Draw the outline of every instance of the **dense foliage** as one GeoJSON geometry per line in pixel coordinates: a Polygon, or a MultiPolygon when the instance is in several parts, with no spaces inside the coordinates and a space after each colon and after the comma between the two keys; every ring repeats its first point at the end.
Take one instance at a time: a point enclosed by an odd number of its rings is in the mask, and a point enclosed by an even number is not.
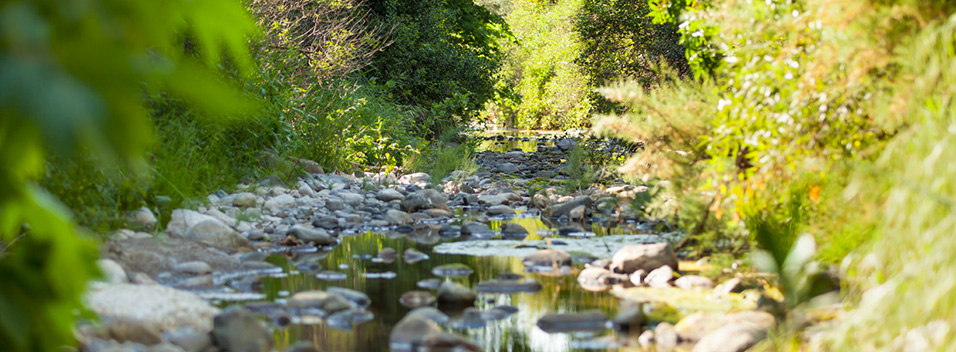
{"type": "Polygon", "coordinates": [[[434,131],[453,126],[456,121],[466,121],[475,116],[484,104],[494,93],[494,75],[500,65],[500,56],[497,39],[507,37],[509,33],[507,26],[501,18],[470,0],[370,0],[368,4],[374,16],[381,25],[391,29],[389,36],[391,44],[372,58],[372,64],[367,74],[369,78],[384,85],[396,103],[417,107],[424,110],[417,122],[427,129],[434,131]]]}
{"type": "MultiPolygon", "coordinates": [[[[620,85],[601,90],[607,98],[628,104],[630,111],[622,116],[605,116],[598,125],[600,130],[645,140],[648,148],[624,169],[652,183],[661,178],[668,192],[651,210],[680,222],[688,231],[693,248],[705,253],[721,246],[736,250],[758,246],[767,250],[767,255],[754,254],[755,261],[777,269],[780,283],[786,290],[786,307],[794,308],[811,299],[813,290],[805,286],[816,264],[805,259],[813,253],[813,240],[800,234],[813,234],[821,245],[815,259],[829,263],[842,262],[849,289],[848,301],[860,304],[816,348],[883,350],[897,350],[916,339],[932,349],[953,345],[952,336],[940,332],[952,330],[953,300],[956,286],[938,275],[956,269],[956,262],[948,254],[952,249],[951,227],[952,167],[939,158],[952,148],[947,132],[952,130],[956,53],[953,48],[954,5],[944,2],[843,0],[839,1],[794,0],[705,2],[651,1],[655,20],[678,20],[689,63],[700,81],[676,80],[649,91],[641,84],[620,85]]],[[[783,333],[769,343],[778,349],[792,349],[798,335],[783,333]]],[[[803,315],[795,314],[789,327],[801,327],[803,315]]]]}

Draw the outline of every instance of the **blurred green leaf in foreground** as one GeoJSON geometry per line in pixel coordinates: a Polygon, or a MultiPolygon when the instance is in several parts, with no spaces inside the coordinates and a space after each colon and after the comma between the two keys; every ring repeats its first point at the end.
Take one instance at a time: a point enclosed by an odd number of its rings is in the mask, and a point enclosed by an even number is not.
{"type": "Polygon", "coordinates": [[[161,90],[180,95],[183,99],[216,114],[227,114],[246,108],[237,92],[219,80],[216,70],[228,67],[247,73],[252,64],[247,52],[247,40],[256,28],[241,3],[227,0],[184,1],[100,0],[78,1],[35,0],[0,2],[0,180],[0,288],[0,345],[7,351],[50,351],[74,343],[70,331],[87,280],[96,275],[94,242],[78,233],[67,210],[34,181],[43,176],[47,155],[72,156],[79,150],[89,150],[103,163],[136,163],[151,141],[152,123],[142,104],[145,95],[161,90]]]}

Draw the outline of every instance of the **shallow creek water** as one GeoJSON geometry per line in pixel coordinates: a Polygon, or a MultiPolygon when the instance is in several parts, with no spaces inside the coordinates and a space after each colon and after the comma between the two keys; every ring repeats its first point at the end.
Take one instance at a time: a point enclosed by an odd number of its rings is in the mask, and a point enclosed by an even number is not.
{"type": "MultiPolygon", "coordinates": [[[[559,234],[557,228],[568,224],[549,224],[529,211],[513,218],[487,222],[494,231],[506,222],[517,222],[530,231],[528,236],[507,242],[499,239],[472,240],[442,237],[439,233],[402,235],[393,230],[383,233],[367,232],[340,236],[340,243],[329,252],[272,255],[269,261],[284,268],[284,273],[262,279],[263,291],[267,301],[280,302],[291,294],[308,290],[322,290],[335,286],[353,289],[366,293],[372,302],[368,309],[374,316],[371,320],[348,328],[333,327],[324,322],[304,323],[296,320],[286,328],[276,328],[276,349],[281,350],[298,341],[310,341],[321,351],[385,351],[389,349],[389,336],[394,325],[410,310],[399,303],[402,293],[415,290],[437,290],[418,287],[418,282],[427,279],[453,280],[472,288],[481,281],[494,279],[504,272],[518,273],[542,283],[542,290],[531,293],[479,293],[475,308],[482,311],[500,305],[512,305],[518,312],[503,319],[468,324],[453,312],[446,312],[451,318],[442,328],[466,336],[482,346],[484,351],[566,351],[592,349],[617,349],[618,346],[592,342],[598,337],[617,334],[611,329],[587,332],[547,333],[537,327],[537,320],[547,313],[566,313],[600,310],[611,319],[617,312],[621,300],[607,292],[590,292],[581,288],[577,282],[576,271],[583,268],[583,263],[598,257],[605,257],[624,244],[661,241],[662,237],[651,232],[649,226],[637,223],[580,225],[581,232],[559,234]],[[536,250],[531,248],[494,255],[497,242],[503,250],[519,248],[515,240],[542,247],[549,246],[565,250],[577,257],[571,274],[557,277],[525,272],[521,257],[536,250]],[[407,263],[400,257],[390,264],[371,260],[382,248],[393,247],[400,255],[408,248],[414,248],[428,255],[429,259],[415,263],[407,263]],[[468,276],[438,277],[431,272],[435,266],[461,262],[475,271],[468,276]],[[303,259],[319,264],[322,270],[332,270],[346,274],[344,279],[332,281],[317,279],[314,270],[299,270],[297,266],[303,259]],[[394,278],[371,278],[367,273],[394,272],[394,278]],[[482,256],[441,254],[447,252],[477,254],[482,256]],[[576,244],[589,243],[591,255],[587,256],[588,249],[576,244]]],[[[509,139],[484,138],[479,150],[508,151],[517,148],[533,153],[540,141],[553,146],[553,138],[528,138],[532,133],[508,133],[509,139]]],[[[452,224],[460,224],[462,220],[473,220],[481,215],[460,208],[454,210],[456,217],[452,224]]]]}

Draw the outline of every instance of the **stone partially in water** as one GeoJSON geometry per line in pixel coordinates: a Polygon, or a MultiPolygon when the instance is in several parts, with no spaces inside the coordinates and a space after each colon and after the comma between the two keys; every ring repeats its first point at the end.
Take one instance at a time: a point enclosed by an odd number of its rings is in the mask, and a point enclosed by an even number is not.
{"type": "Polygon", "coordinates": [[[347,278],[347,274],[339,272],[333,271],[323,271],[316,274],[316,278],[321,280],[328,281],[333,281],[344,280],[347,278]]]}
{"type": "Polygon", "coordinates": [[[425,260],[429,259],[429,256],[426,254],[413,248],[407,248],[403,254],[403,258],[406,263],[413,264],[425,260]]]}
{"type": "Polygon", "coordinates": [[[488,238],[494,236],[495,233],[486,224],[477,222],[467,222],[462,225],[460,231],[462,235],[467,236],[471,236],[481,238],[488,238]]]}
{"type": "Polygon", "coordinates": [[[505,223],[500,228],[503,236],[508,237],[524,237],[528,235],[529,231],[521,225],[516,223],[505,223]]]}
{"type": "Polygon", "coordinates": [[[251,313],[244,309],[238,306],[233,306],[214,318],[213,336],[216,346],[223,350],[227,350],[233,352],[266,352],[271,350],[273,341],[273,336],[266,326],[251,313]]]}
{"type": "Polygon", "coordinates": [[[384,279],[388,280],[396,278],[397,274],[391,271],[387,271],[383,272],[370,272],[362,273],[362,277],[369,279],[384,279]]]}
{"type": "Polygon", "coordinates": [[[579,274],[577,281],[585,290],[592,291],[602,291],[608,289],[612,285],[617,284],[627,279],[625,275],[616,274],[606,269],[598,267],[589,266],[582,270],[579,274]]]}
{"type": "Polygon", "coordinates": [[[654,270],[647,274],[644,278],[644,283],[652,287],[665,288],[670,286],[669,282],[674,279],[674,270],[670,266],[664,265],[654,270]]]}
{"type": "Polygon", "coordinates": [[[288,234],[304,242],[310,242],[319,246],[330,245],[335,242],[332,238],[325,230],[317,228],[310,228],[300,225],[295,225],[289,230],[288,234]]]}
{"type": "Polygon", "coordinates": [[[670,267],[674,271],[678,271],[678,262],[676,256],[666,241],[661,243],[631,245],[623,247],[615,253],[611,260],[611,270],[620,273],[630,274],[638,270],[643,270],[650,272],[665,265],[670,267]]]}
{"type": "Polygon", "coordinates": [[[542,267],[558,267],[570,265],[571,261],[570,255],[565,251],[553,249],[543,249],[545,250],[540,250],[524,258],[522,262],[527,268],[542,267]]]}
{"type": "Polygon", "coordinates": [[[643,329],[645,319],[643,311],[640,305],[636,304],[627,304],[619,310],[616,316],[612,319],[612,323],[617,330],[632,333],[640,333],[643,329]]]}
{"type": "Polygon", "coordinates": [[[432,289],[436,289],[440,287],[442,282],[440,279],[425,279],[417,282],[416,284],[419,288],[432,289]]]}
{"type": "Polygon", "coordinates": [[[601,311],[587,311],[589,312],[565,314],[548,314],[539,319],[537,326],[542,330],[549,333],[562,332],[587,331],[600,331],[607,329],[607,318],[601,311]]]}
{"type": "Polygon", "coordinates": [[[514,209],[506,205],[495,205],[490,207],[486,210],[487,214],[492,215],[513,215],[516,213],[514,209]]]}
{"type": "Polygon", "coordinates": [[[398,254],[398,252],[394,249],[389,247],[385,247],[378,253],[378,257],[380,258],[387,259],[393,259],[397,258],[398,254]]]}
{"type": "Polygon", "coordinates": [[[371,301],[367,294],[363,292],[351,289],[333,286],[326,289],[326,292],[339,295],[356,305],[358,307],[363,308],[368,307],[371,303],[371,301]]]}
{"type": "Polygon", "coordinates": [[[481,282],[475,286],[476,291],[486,293],[504,293],[527,292],[536,292],[542,289],[542,285],[537,281],[533,279],[526,279],[524,280],[490,280],[481,282]]]}
{"type": "Polygon", "coordinates": [[[447,264],[435,267],[432,269],[432,273],[437,276],[467,276],[473,273],[473,270],[465,264],[455,263],[447,264]]]}
{"type": "Polygon", "coordinates": [[[399,300],[402,305],[409,308],[416,308],[424,306],[430,305],[435,302],[436,298],[433,294],[427,291],[410,291],[405,293],[401,296],[399,300]]]}
{"type": "Polygon", "coordinates": [[[389,341],[389,348],[393,351],[416,351],[423,346],[423,342],[426,335],[434,333],[441,333],[440,327],[432,320],[416,315],[409,314],[397,323],[391,331],[389,341]]]}
{"type": "Polygon", "coordinates": [[[505,305],[503,306],[497,306],[482,312],[481,313],[481,318],[485,320],[500,320],[508,317],[517,312],[518,310],[515,306],[505,305]]]}
{"type": "Polygon", "coordinates": [[[418,191],[407,196],[401,203],[402,210],[410,213],[426,209],[441,209],[448,210],[447,199],[442,193],[432,189],[428,189],[424,190],[418,191]]]}
{"type": "Polygon", "coordinates": [[[449,351],[472,352],[482,351],[480,347],[468,338],[455,334],[443,332],[435,332],[427,335],[423,340],[423,350],[428,351],[449,351]]]}
{"type": "Polygon", "coordinates": [[[449,316],[434,307],[425,306],[423,307],[415,308],[406,315],[406,318],[413,316],[424,318],[433,321],[437,323],[445,323],[449,321],[449,316]]]}
{"type": "Polygon", "coordinates": [[[475,300],[477,296],[475,292],[468,288],[455,282],[449,281],[445,281],[440,287],[438,291],[437,300],[439,306],[456,307],[465,307],[474,305],[475,300]]]}

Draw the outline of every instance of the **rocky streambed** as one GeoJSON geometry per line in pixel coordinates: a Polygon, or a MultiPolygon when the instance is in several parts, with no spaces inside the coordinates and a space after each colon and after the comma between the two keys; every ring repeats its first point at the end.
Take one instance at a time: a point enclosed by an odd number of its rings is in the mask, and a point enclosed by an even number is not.
{"type": "Polygon", "coordinates": [[[701,274],[707,263],[682,260],[670,248],[683,235],[644,217],[628,201],[648,189],[606,179],[585,189],[568,189],[561,184],[568,176],[568,151],[583,140],[553,135],[487,135],[475,162],[483,168],[472,176],[459,171],[435,183],[425,174],[308,174],[290,187],[273,178],[239,184],[236,193],[217,192],[195,209],[176,209],[162,231],[148,208],[129,215],[133,229],[119,231],[105,243],[101,265],[107,278],[92,285],[85,301],[102,320],[79,324],[75,333],[87,351],[403,351],[546,351],[639,349],[713,351],[741,350],[762,339],[775,317],[757,309],[760,282],[752,276],[725,272],[718,281],[701,274]]]}

